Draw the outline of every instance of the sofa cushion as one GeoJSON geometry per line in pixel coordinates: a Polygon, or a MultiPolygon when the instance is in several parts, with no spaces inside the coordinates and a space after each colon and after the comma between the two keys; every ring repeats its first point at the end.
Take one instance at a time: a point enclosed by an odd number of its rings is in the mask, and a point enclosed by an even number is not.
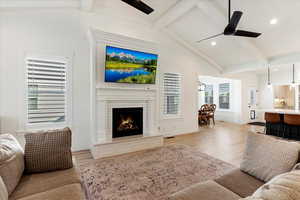
{"type": "Polygon", "coordinates": [[[20,180],[24,170],[24,154],[23,150],[17,141],[12,135],[8,134],[4,134],[0,135],[0,174],[9,194],[11,194],[17,185],[19,181],[20,180]]]}
{"type": "Polygon", "coordinates": [[[236,200],[240,199],[240,197],[234,193],[215,182],[213,181],[207,181],[205,182],[199,183],[191,186],[183,190],[176,193],[169,197],[169,200],[236,200]]]}
{"type": "Polygon", "coordinates": [[[270,180],[274,177],[280,174],[290,171],[297,162],[299,154],[300,146],[298,143],[285,141],[273,138],[269,136],[258,134],[253,133],[249,133],[247,138],[246,147],[241,165],[241,170],[261,180],[266,182],[270,180]]]}
{"type": "Polygon", "coordinates": [[[3,181],[1,175],[0,177],[0,199],[3,200],[8,200],[8,193],[5,185],[3,181]]]}
{"type": "Polygon", "coordinates": [[[287,173],[277,176],[267,183],[259,188],[251,197],[245,198],[248,200],[261,200],[259,199],[266,200],[296,200],[300,199],[300,170],[297,170],[287,173]]]}
{"type": "Polygon", "coordinates": [[[68,127],[64,129],[47,131],[48,132],[43,132],[27,134],[25,136],[26,143],[25,146],[25,167],[27,173],[36,173],[52,171],[64,169],[68,169],[73,167],[72,163],[71,144],[71,131],[68,127]]]}
{"type": "Polygon", "coordinates": [[[70,169],[57,171],[45,173],[26,175],[23,176],[19,184],[15,190],[10,197],[10,199],[14,199],[13,200],[32,195],[36,193],[39,193],[47,191],[56,188],[75,183],[80,183],[80,179],[79,174],[76,168],[72,168],[70,169]]]}
{"type": "Polygon", "coordinates": [[[19,200],[83,200],[85,199],[81,189],[81,185],[79,184],[69,184],[71,185],[66,185],[61,187],[50,190],[44,192],[38,193],[28,196],[18,199],[19,200]]]}
{"type": "Polygon", "coordinates": [[[237,169],[215,180],[216,182],[231,191],[237,194],[242,197],[246,197],[251,195],[260,187],[265,183],[259,180],[254,177],[247,174],[238,169],[237,169]]]}

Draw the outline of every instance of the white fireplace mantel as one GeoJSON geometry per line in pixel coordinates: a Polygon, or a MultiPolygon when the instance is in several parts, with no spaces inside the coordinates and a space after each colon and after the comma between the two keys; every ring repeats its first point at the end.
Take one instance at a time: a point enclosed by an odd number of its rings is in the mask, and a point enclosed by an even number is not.
{"type": "Polygon", "coordinates": [[[135,91],[128,91],[121,93],[114,91],[110,91],[109,94],[107,92],[101,92],[101,89],[96,89],[99,90],[96,99],[96,106],[97,112],[96,120],[97,120],[95,136],[96,139],[92,149],[92,153],[94,158],[98,158],[120,154],[160,146],[163,144],[163,138],[160,134],[157,128],[157,112],[155,93],[151,92],[145,92],[149,94],[142,95],[135,91]],[[143,107],[143,136],[137,136],[114,139],[113,140],[112,133],[113,108],[128,108],[132,107],[143,107]]]}
{"type": "Polygon", "coordinates": [[[117,95],[107,96],[97,95],[97,101],[98,109],[104,112],[98,112],[97,117],[98,121],[102,121],[97,128],[96,139],[97,137],[96,144],[112,142],[112,118],[113,120],[112,112],[113,108],[124,108],[139,107],[143,108],[143,136],[150,136],[157,135],[157,131],[155,131],[155,114],[156,116],[155,97],[143,97],[131,95],[127,93],[129,95],[117,95]]]}

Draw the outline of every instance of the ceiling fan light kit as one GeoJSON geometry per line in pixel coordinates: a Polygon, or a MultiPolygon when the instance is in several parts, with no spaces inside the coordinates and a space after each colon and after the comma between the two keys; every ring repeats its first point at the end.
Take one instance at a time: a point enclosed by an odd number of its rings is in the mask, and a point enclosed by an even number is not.
{"type": "Polygon", "coordinates": [[[228,24],[225,28],[224,32],[222,33],[211,36],[198,41],[196,42],[202,42],[214,38],[218,37],[222,35],[229,36],[235,36],[252,38],[256,38],[260,36],[262,34],[260,33],[243,30],[241,30],[237,29],[238,25],[243,14],[243,12],[239,11],[234,11],[231,17],[231,0],[229,0],[228,11],[228,24]]]}

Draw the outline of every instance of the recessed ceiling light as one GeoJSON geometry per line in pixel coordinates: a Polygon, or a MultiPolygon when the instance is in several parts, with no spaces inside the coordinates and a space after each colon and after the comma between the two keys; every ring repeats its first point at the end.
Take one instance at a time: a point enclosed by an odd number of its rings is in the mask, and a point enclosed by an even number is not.
{"type": "Polygon", "coordinates": [[[212,41],[211,44],[212,46],[216,46],[217,43],[214,41],[212,41]]]}
{"type": "Polygon", "coordinates": [[[273,25],[277,24],[278,23],[278,19],[276,18],[274,18],[270,20],[270,24],[273,25]]]}

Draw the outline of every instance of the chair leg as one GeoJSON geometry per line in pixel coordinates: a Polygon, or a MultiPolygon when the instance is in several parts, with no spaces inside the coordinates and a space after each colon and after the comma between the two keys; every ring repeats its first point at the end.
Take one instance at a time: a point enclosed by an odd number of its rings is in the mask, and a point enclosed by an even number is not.
{"type": "Polygon", "coordinates": [[[212,120],[213,118],[213,123],[215,126],[215,120],[213,116],[212,120]]]}

